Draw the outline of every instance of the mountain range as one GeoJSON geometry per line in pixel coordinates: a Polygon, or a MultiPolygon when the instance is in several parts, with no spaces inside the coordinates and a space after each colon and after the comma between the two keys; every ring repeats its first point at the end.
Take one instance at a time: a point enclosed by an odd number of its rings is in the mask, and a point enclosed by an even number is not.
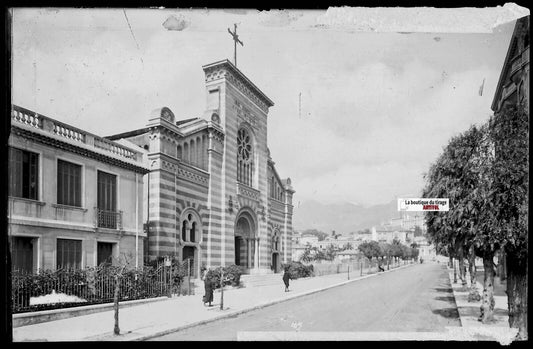
{"type": "Polygon", "coordinates": [[[295,203],[293,213],[293,229],[297,231],[302,231],[308,229],[316,229],[329,234],[334,230],[338,234],[346,234],[360,230],[369,229],[373,226],[377,226],[382,223],[387,222],[392,218],[399,217],[396,200],[392,200],[391,202],[367,207],[358,204],[348,203],[343,203],[325,204],[315,201],[308,201],[295,203]]]}

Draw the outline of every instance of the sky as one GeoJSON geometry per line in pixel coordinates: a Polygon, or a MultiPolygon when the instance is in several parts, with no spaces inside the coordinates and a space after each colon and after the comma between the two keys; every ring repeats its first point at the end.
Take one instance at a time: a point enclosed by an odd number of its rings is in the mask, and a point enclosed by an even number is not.
{"type": "MultiPolygon", "coordinates": [[[[348,26],[332,25],[325,11],[295,10],[288,11],[148,9],[14,9],[12,32],[12,99],[13,103],[101,136],[110,135],[144,127],[152,110],[167,105],[179,119],[201,116],[206,105],[203,65],[224,59],[233,60],[233,42],[227,30],[237,23],[239,39],[245,44],[237,49],[237,67],[275,103],[268,115],[268,146],[281,178],[290,177],[295,191],[294,204],[312,200],[328,204],[349,202],[367,206],[385,203],[403,196],[418,197],[424,184],[423,176],[451,137],[465,130],[473,123],[484,123],[492,113],[490,107],[514,26],[514,21],[505,21],[493,31],[460,33],[456,30],[413,32],[362,30],[348,26]]],[[[403,15],[395,23],[401,27],[403,15]]]]}

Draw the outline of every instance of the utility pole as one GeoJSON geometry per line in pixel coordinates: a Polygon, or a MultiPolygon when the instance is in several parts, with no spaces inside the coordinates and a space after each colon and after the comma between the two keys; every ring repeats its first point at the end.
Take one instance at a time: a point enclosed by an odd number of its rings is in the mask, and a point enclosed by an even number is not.
{"type": "Polygon", "coordinates": [[[224,296],[224,272],[222,266],[221,269],[220,279],[221,289],[221,295],[220,310],[223,310],[224,296]]]}

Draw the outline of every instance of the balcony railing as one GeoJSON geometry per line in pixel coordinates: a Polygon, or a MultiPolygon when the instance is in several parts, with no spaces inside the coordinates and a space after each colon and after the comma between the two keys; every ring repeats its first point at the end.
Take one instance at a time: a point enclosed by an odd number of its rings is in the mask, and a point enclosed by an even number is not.
{"type": "Polygon", "coordinates": [[[103,210],[96,207],[96,225],[98,228],[117,229],[122,230],[122,211],[113,211],[103,210]]]}
{"type": "Polygon", "coordinates": [[[72,141],[81,143],[87,146],[91,146],[99,150],[106,152],[110,155],[135,161],[142,161],[141,153],[123,146],[117,143],[82,130],[48,117],[36,113],[30,110],[14,105],[12,105],[12,125],[22,124],[72,141]]]}

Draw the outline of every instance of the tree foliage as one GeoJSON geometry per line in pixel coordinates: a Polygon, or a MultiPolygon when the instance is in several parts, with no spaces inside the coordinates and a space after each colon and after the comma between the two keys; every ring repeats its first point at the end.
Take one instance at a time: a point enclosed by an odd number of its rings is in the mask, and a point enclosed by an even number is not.
{"type": "Polygon", "coordinates": [[[316,229],[307,229],[302,232],[302,235],[313,235],[318,237],[318,241],[323,241],[328,235],[328,234],[323,232],[316,229]]]}
{"type": "Polygon", "coordinates": [[[493,156],[487,126],[479,127],[471,126],[469,130],[452,138],[437,161],[431,166],[426,178],[427,183],[422,195],[426,198],[449,198],[451,209],[447,212],[426,212],[426,220],[428,237],[441,251],[446,249],[450,245],[455,253],[474,242],[479,251],[489,251],[493,252],[499,247],[486,238],[491,236],[486,223],[491,219],[486,210],[489,186],[489,170],[493,161],[493,156]]]}
{"type": "Polygon", "coordinates": [[[376,257],[383,256],[383,253],[377,241],[370,241],[369,242],[365,242],[358,246],[359,251],[367,258],[370,260],[376,257]]]}
{"type": "Polygon", "coordinates": [[[528,201],[528,117],[526,113],[512,108],[507,113],[491,117],[488,123],[480,127],[473,126],[462,134],[451,139],[443,153],[431,167],[426,177],[427,184],[423,192],[423,197],[441,197],[450,199],[450,211],[445,214],[438,212],[426,212],[426,220],[429,240],[442,250],[449,245],[456,251],[460,244],[465,245],[474,244],[477,255],[481,256],[485,253],[493,253],[501,247],[512,253],[527,259],[528,228],[527,223],[528,201]]]}
{"type": "Polygon", "coordinates": [[[472,126],[465,132],[451,139],[441,154],[425,176],[426,184],[422,196],[428,198],[450,198],[450,208],[449,212],[427,212],[425,219],[427,227],[428,240],[436,246],[437,252],[453,257],[462,257],[462,251],[467,252],[473,245],[475,254],[485,259],[487,265],[492,265],[492,257],[498,249],[506,250],[508,270],[509,320],[512,326],[520,328],[521,335],[527,334],[527,320],[523,320],[527,310],[528,209],[529,161],[529,116],[524,110],[516,108],[508,108],[490,118],[488,122],[480,127],[472,126]]]}
{"type": "Polygon", "coordinates": [[[489,121],[489,134],[495,145],[495,159],[490,170],[491,178],[487,203],[491,210],[491,215],[493,219],[489,222],[492,234],[491,242],[496,242],[504,248],[506,252],[512,254],[519,259],[528,259],[528,199],[529,177],[529,116],[523,109],[509,108],[503,113],[493,116],[489,121]]]}

